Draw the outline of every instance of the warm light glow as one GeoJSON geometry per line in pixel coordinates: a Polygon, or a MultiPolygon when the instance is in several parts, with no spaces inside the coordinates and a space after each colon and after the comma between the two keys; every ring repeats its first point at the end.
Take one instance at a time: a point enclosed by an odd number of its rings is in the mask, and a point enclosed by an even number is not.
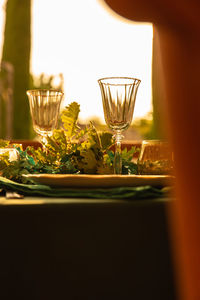
{"type": "Polygon", "coordinates": [[[0,60],[1,62],[2,53],[3,39],[4,33],[4,29],[5,13],[4,15],[5,9],[4,10],[5,6],[5,0],[0,0],[0,60]]]}
{"type": "MultiPolygon", "coordinates": [[[[34,75],[38,75],[42,73],[58,75],[63,72],[64,78],[65,106],[73,101],[77,101],[81,106],[80,118],[84,120],[89,118],[93,115],[103,119],[103,111],[100,90],[97,81],[100,78],[110,76],[127,76],[139,78],[142,81],[138,91],[134,115],[134,118],[144,116],[152,109],[151,100],[151,73],[152,41],[153,33],[151,24],[142,24],[129,21],[114,14],[97,0],[32,0],[32,39],[31,70],[34,75]]],[[[0,33],[3,32],[3,5],[6,0],[0,0],[0,33]]],[[[0,40],[0,48],[2,45],[3,41],[1,33],[0,40]]]]}
{"type": "Polygon", "coordinates": [[[81,106],[80,118],[84,119],[89,118],[94,115],[103,119],[103,112],[100,91],[97,81],[100,77],[115,76],[129,76],[138,78],[142,80],[137,96],[134,117],[143,116],[151,110],[151,67],[152,45],[152,26],[149,24],[141,24],[128,21],[113,14],[103,6],[96,0],[33,0],[32,33],[32,61],[31,66],[33,74],[37,75],[43,72],[50,74],[56,74],[63,73],[65,85],[65,105],[73,101],[77,101],[81,106]]]}

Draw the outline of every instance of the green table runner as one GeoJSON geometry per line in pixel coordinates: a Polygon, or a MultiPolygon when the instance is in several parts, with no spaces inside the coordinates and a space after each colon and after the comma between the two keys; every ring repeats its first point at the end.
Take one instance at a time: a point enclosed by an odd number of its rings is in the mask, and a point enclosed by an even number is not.
{"type": "Polygon", "coordinates": [[[36,196],[55,197],[68,198],[66,197],[75,198],[85,198],[108,199],[148,199],[161,197],[170,195],[169,194],[170,187],[158,188],[153,187],[149,186],[129,187],[105,188],[94,188],[90,189],[84,188],[85,189],[75,188],[55,188],[45,185],[41,185],[25,184],[17,183],[6,178],[0,176],[0,188],[4,191],[8,190],[17,192],[25,196],[36,196]]]}

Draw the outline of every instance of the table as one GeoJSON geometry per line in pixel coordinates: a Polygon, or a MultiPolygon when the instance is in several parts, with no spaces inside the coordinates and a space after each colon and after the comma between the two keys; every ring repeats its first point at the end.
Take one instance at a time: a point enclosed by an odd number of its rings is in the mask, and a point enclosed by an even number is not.
{"type": "Polygon", "coordinates": [[[1,235],[0,252],[1,256],[0,279],[1,284],[0,293],[0,299],[40,300],[63,299],[70,299],[105,300],[109,299],[166,300],[175,300],[175,294],[172,263],[167,226],[166,209],[171,200],[167,199],[129,201],[121,200],[67,199],[56,199],[27,197],[19,200],[7,200],[1,196],[0,201],[0,229],[1,235]]]}

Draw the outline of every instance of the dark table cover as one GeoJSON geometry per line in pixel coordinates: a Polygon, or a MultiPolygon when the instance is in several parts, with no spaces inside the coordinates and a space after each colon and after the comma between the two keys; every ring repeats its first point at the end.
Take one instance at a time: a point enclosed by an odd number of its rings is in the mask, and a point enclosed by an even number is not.
{"type": "Polygon", "coordinates": [[[166,214],[166,207],[171,201],[167,199],[132,200],[134,201],[101,199],[71,199],[27,197],[21,200],[6,200],[1,196],[0,201],[0,255],[1,259],[0,274],[0,299],[4,300],[8,299],[33,300],[70,299],[105,300],[109,299],[162,300],[175,300],[173,269],[166,214]]]}

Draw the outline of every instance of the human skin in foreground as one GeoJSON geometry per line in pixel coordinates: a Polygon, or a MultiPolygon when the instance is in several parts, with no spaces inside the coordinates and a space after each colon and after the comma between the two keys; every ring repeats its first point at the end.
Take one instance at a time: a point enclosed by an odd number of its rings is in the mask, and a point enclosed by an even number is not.
{"type": "Polygon", "coordinates": [[[172,236],[175,248],[174,249],[175,259],[179,284],[180,299],[189,300],[195,300],[200,299],[200,195],[199,186],[200,188],[200,157],[199,153],[200,145],[200,98],[199,94],[200,84],[200,20],[199,16],[200,6],[200,2],[196,0],[165,0],[161,1],[157,0],[142,0],[138,1],[134,0],[104,0],[117,13],[131,20],[145,22],[153,22],[158,41],[156,50],[161,58],[160,65],[158,66],[160,82],[165,96],[168,133],[171,141],[175,156],[176,190],[176,200],[171,212],[172,236]]]}

